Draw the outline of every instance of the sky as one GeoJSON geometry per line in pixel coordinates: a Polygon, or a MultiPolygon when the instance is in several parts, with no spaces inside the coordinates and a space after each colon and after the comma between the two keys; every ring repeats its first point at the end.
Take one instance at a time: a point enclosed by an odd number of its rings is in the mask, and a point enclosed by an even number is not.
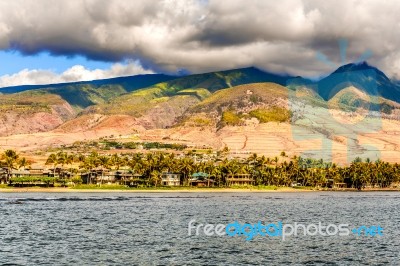
{"type": "Polygon", "coordinates": [[[368,62],[384,71],[391,78],[400,79],[400,21],[400,1],[380,0],[337,0],[333,1],[307,0],[247,0],[221,0],[140,0],[130,1],[108,0],[2,0],[0,4],[0,87],[25,84],[43,84],[115,77],[140,74],[161,73],[173,74],[182,73],[199,73],[252,66],[271,72],[316,77],[328,74],[343,64],[353,62],[367,53],[368,62]],[[338,41],[347,44],[346,49],[339,50],[338,41]]]}

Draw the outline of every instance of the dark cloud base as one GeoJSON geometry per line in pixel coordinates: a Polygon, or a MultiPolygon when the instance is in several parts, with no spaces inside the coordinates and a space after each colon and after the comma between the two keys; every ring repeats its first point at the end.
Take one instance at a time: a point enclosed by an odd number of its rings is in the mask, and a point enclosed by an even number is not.
{"type": "Polygon", "coordinates": [[[333,70],[332,66],[325,64],[316,58],[316,52],[320,51],[335,64],[351,62],[367,50],[372,50],[371,63],[378,66],[391,76],[399,77],[400,69],[400,53],[397,48],[400,44],[398,16],[400,9],[400,2],[371,0],[362,1],[350,0],[329,1],[299,0],[265,1],[239,1],[235,0],[221,1],[112,1],[93,0],[79,1],[62,1],[40,0],[34,1],[16,0],[0,2],[0,49],[18,51],[25,55],[33,55],[44,51],[56,56],[72,56],[81,55],[93,60],[112,62],[119,62],[126,59],[139,60],[143,66],[156,72],[171,73],[196,73],[252,66],[275,72],[297,74],[305,76],[318,76],[333,70]],[[346,62],[341,62],[337,41],[342,38],[347,39],[349,43],[346,62]]]}

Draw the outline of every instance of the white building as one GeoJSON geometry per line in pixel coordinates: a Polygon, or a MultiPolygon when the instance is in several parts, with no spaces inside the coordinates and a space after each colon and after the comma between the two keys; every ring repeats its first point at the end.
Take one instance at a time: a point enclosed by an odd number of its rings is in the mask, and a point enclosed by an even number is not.
{"type": "Polygon", "coordinates": [[[179,186],[180,184],[180,174],[172,173],[162,173],[162,176],[161,185],[166,186],[179,186]]]}

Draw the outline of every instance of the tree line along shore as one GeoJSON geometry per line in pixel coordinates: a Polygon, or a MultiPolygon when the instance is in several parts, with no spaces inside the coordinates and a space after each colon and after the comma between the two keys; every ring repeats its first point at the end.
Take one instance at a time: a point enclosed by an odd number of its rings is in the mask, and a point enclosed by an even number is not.
{"type": "Polygon", "coordinates": [[[66,186],[79,186],[83,184],[88,187],[104,186],[145,188],[188,187],[240,188],[257,187],[281,187],[343,189],[379,189],[398,188],[400,177],[400,165],[396,163],[390,163],[379,160],[373,162],[367,159],[356,158],[350,165],[340,166],[333,163],[308,158],[296,157],[288,158],[284,152],[273,158],[252,154],[246,158],[230,158],[227,150],[225,150],[217,155],[209,153],[199,154],[191,151],[177,155],[173,153],[163,152],[134,153],[120,154],[100,154],[94,151],[89,153],[70,153],[62,151],[50,154],[43,168],[33,168],[26,159],[13,150],[7,150],[2,153],[1,158],[0,182],[5,186],[22,187],[39,186],[43,187],[66,186]]]}

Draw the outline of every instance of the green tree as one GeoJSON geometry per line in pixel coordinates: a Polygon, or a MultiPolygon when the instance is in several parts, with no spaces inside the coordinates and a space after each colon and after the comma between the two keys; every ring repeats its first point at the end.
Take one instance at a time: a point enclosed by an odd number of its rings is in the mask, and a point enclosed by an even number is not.
{"type": "Polygon", "coordinates": [[[8,149],[9,150],[5,150],[2,155],[2,159],[4,164],[7,168],[7,172],[6,183],[10,179],[12,171],[15,167],[16,163],[18,162],[19,156],[14,150],[8,149]]]}

